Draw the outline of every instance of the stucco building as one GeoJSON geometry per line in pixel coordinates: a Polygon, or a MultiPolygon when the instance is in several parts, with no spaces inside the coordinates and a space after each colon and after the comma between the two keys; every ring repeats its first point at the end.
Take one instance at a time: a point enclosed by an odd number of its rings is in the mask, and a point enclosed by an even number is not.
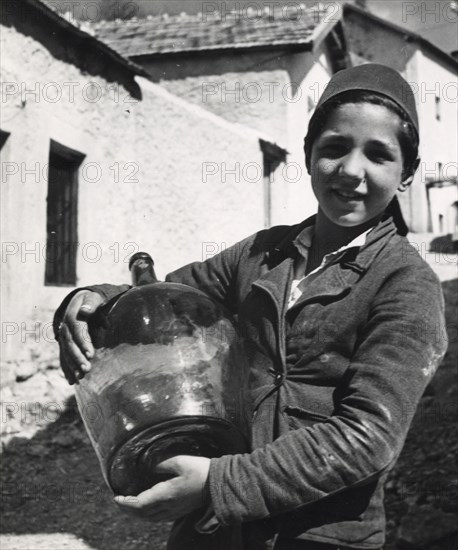
{"type": "Polygon", "coordinates": [[[345,43],[339,18],[331,10],[308,8],[300,11],[294,20],[288,12],[273,13],[263,12],[261,17],[252,12],[240,13],[208,12],[194,15],[160,16],[130,21],[122,25],[115,21],[101,23],[95,27],[96,35],[117,51],[142,66],[148,74],[148,78],[165,89],[228,120],[265,133],[288,152],[286,165],[278,171],[269,183],[269,210],[266,214],[266,225],[297,222],[316,211],[316,204],[304,165],[303,141],[309,117],[321,92],[332,74],[347,65],[345,43]]]}
{"type": "Polygon", "coordinates": [[[56,307],[71,288],[99,281],[129,282],[127,260],[134,251],[147,250],[155,259],[159,277],[185,263],[211,255],[263,226],[265,206],[263,168],[267,158],[283,159],[285,152],[258,130],[242,127],[182,99],[144,78],[144,70],[83,30],[69,23],[38,0],[26,0],[4,9],[1,32],[2,72],[1,166],[2,170],[2,401],[33,398],[57,382],[57,345],[53,341],[51,322],[56,307]],[[221,170],[237,160],[241,168],[236,178],[221,178],[221,170]]]}
{"type": "Polygon", "coordinates": [[[344,10],[305,8],[292,17],[286,12],[239,18],[212,13],[198,16],[149,17],[143,20],[105,22],[93,27],[77,27],[38,0],[11,2],[2,12],[2,115],[0,133],[2,188],[2,367],[3,401],[46,392],[58,382],[57,347],[52,338],[51,321],[55,308],[71,288],[98,281],[127,282],[127,258],[138,249],[148,251],[155,257],[158,275],[191,261],[203,259],[264,226],[297,222],[315,211],[316,204],[304,165],[302,145],[307,123],[321,93],[333,72],[352,64],[376,60],[393,66],[418,88],[416,93],[422,127],[422,166],[410,194],[403,199],[403,213],[412,230],[452,232],[456,219],[456,116],[456,61],[426,41],[351,6],[344,10]],[[443,194],[449,194],[445,208],[443,194]]]}
{"type": "Polygon", "coordinates": [[[457,171],[458,127],[457,118],[458,92],[457,63],[455,59],[419,35],[353,6],[345,6],[344,13],[347,42],[353,64],[368,62],[379,62],[387,64],[400,72],[411,85],[415,95],[420,123],[420,151],[421,163],[412,186],[406,193],[400,196],[404,216],[411,230],[415,232],[454,233],[458,232],[457,199],[457,171]]]}
{"type": "Polygon", "coordinates": [[[449,190],[441,193],[441,202],[447,202],[448,221],[444,229],[456,226],[456,208],[448,195],[456,194],[458,131],[456,109],[458,98],[457,63],[453,57],[420,36],[356,6],[331,3],[316,8],[297,4],[294,10],[237,11],[230,13],[212,8],[197,15],[162,16],[130,21],[122,25],[115,21],[99,23],[95,29],[97,36],[119,52],[143,67],[151,80],[180,96],[228,119],[265,132],[288,150],[289,176],[293,176],[294,167],[300,166],[300,177],[295,181],[278,179],[270,185],[272,195],[270,220],[274,223],[291,223],[314,211],[316,207],[308,175],[303,168],[302,142],[309,117],[330,76],[336,71],[346,66],[369,62],[384,63],[398,70],[412,86],[417,102],[421,128],[421,165],[410,191],[400,196],[403,214],[411,231],[418,232],[436,231],[440,227],[437,201],[431,200],[428,191],[431,181],[448,181],[449,190]]]}

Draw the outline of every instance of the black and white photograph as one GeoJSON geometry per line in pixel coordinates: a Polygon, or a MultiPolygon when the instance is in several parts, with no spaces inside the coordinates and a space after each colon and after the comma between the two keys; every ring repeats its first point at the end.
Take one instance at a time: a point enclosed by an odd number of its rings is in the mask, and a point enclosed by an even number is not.
{"type": "Polygon", "coordinates": [[[1,426],[1,550],[458,550],[458,2],[450,0],[2,0],[0,8],[1,341],[0,394],[1,426]]]}

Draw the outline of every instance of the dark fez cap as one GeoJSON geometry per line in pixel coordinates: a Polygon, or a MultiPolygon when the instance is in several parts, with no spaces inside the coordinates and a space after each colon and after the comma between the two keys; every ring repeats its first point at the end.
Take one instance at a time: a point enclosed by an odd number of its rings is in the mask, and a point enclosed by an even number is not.
{"type": "Polygon", "coordinates": [[[331,79],[319,100],[314,113],[309,123],[309,131],[316,114],[325,103],[346,91],[361,90],[376,93],[387,97],[394,101],[406,114],[412,123],[418,135],[419,134],[418,123],[418,118],[413,91],[409,84],[396,70],[381,64],[370,63],[361,65],[343,70],[335,74],[331,79]]]}

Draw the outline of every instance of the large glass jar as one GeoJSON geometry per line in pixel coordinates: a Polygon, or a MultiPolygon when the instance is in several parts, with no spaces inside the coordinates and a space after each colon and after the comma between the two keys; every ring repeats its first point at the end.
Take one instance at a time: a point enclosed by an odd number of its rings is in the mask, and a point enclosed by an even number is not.
{"type": "MultiPolygon", "coordinates": [[[[182,284],[157,282],[134,287],[99,309],[90,326],[90,333],[96,350],[90,371],[76,387],[76,398],[86,428],[98,457],[106,481],[115,494],[135,495],[164,479],[154,471],[156,464],[179,453],[214,457],[247,451],[248,438],[247,397],[247,370],[234,322],[222,306],[197,289],[182,284]]],[[[145,268],[139,278],[143,282],[148,281],[145,268]]],[[[133,260],[140,266],[145,256],[133,260]]]]}

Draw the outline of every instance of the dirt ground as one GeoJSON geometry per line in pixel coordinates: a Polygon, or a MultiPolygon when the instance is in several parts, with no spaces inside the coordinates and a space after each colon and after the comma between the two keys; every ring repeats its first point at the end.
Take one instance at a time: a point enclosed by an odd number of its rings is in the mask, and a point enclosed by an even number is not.
{"type": "Polygon", "coordinates": [[[131,548],[141,550],[160,550],[164,548],[169,529],[169,524],[153,524],[131,518],[121,513],[113,502],[111,493],[106,486],[101,474],[98,462],[80,419],[73,398],[66,413],[57,421],[31,439],[14,438],[4,450],[2,474],[2,503],[4,511],[2,517],[2,532],[15,535],[0,538],[0,549],[7,550],[28,548],[34,550],[41,548],[51,550],[65,548],[72,549],[123,550],[131,548]],[[51,536],[57,534],[71,534],[66,538],[51,536]]]}
{"type": "Polygon", "coordinates": [[[410,430],[402,453],[386,485],[386,495],[385,502],[388,522],[387,541],[384,550],[423,548],[427,550],[458,550],[458,444],[458,279],[442,282],[446,306],[446,323],[449,341],[448,350],[440,367],[424,394],[410,430]]]}
{"type": "MultiPolygon", "coordinates": [[[[2,513],[0,550],[127,550],[164,550],[170,524],[151,524],[142,520],[134,520],[118,511],[102,478],[95,455],[87,437],[76,409],[75,402],[71,399],[67,411],[55,422],[49,423],[32,438],[13,437],[3,450],[2,485],[2,513]]],[[[386,499],[388,526],[388,539],[384,550],[423,548],[427,550],[456,550],[458,546],[457,530],[453,528],[453,519],[458,509],[458,485],[456,460],[458,456],[457,417],[458,385],[457,280],[442,283],[447,303],[447,321],[450,343],[449,350],[435,378],[425,393],[401,457],[387,484],[386,499]]]]}

